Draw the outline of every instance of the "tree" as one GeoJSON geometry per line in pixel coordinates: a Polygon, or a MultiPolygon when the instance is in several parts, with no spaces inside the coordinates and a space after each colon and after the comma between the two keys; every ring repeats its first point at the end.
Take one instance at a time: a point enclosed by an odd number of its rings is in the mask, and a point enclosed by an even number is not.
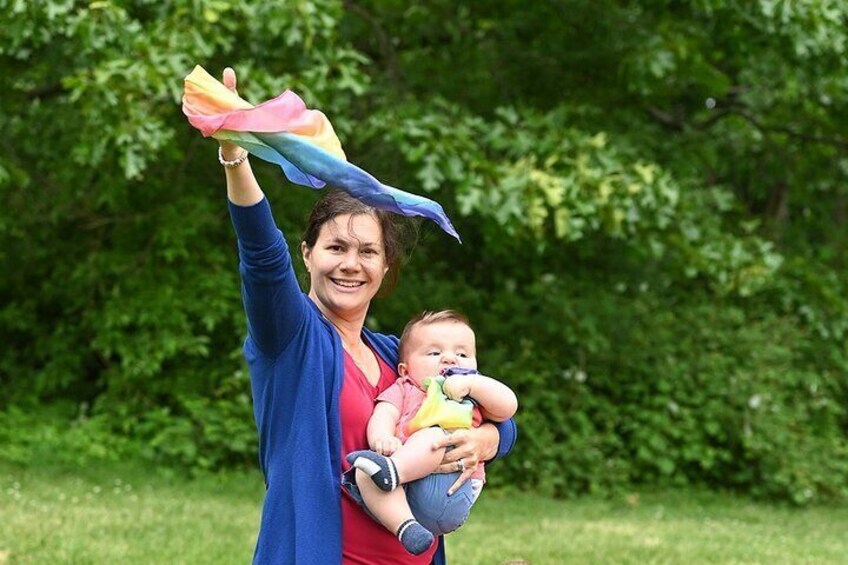
{"type": "MultiPolygon", "coordinates": [[[[244,97],[259,102],[291,87],[331,117],[350,159],[396,186],[431,194],[454,216],[465,245],[449,244],[427,226],[395,297],[376,306],[369,324],[394,331],[417,309],[456,306],[478,324],[485,369],[510,378],[521,394],[522,451],[492,477],[571,494],[643,482],[719,484],[798,501],[847,495],[846,434],[848,300],[844,298],[846,187],[846,7],[836,0],[800,2],[689,0],[427,3],[423,4],[361,0],[260,3],[232,1],[0,2],[0,68],[11,81],[0,103],[4,150],[0,155],[2,292],[0,371],[0,407],[57,404],[78,421],[147,441],[147,456],[205,468],[253,460],[253,435],[247,385],[238,350],[243,331],[233,242],[212,142],[201,139],[179,113],[181,79],[198,62],[214,73],[235,65],[244,97]],[[520,466],[531,456],[539,462],[531,471],[520,466]]],[[[282,178],[272,167],[257,167],[293,246],[314,194],[301,188],[277,188],[282,178]]]]}

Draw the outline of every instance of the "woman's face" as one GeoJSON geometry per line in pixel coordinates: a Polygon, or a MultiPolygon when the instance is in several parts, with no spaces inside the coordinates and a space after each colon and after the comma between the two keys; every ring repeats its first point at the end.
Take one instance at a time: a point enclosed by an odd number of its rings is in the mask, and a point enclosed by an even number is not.
{"type": "Polygon", "coordinates": [[[322,225],[317,239],[312,249],[302,243],[302,251],[305,263],[310,275],[310,297],[324,312],[347,320],[366,314],[371,300],[377,292],[388,269],[381,228],[376,218],[369,214],[339,215],[322,225]]]}

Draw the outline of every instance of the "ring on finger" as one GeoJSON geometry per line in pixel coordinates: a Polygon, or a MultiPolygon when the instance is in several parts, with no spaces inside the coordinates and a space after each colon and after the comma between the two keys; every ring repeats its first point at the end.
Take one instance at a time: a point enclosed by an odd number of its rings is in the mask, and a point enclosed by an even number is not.
{"type": "Polygon", "coordinates": [[[463,459],[460,459],[456,461],[456,465],[457,471],[461,472],[465,470],[465,464],[463,459]]]}

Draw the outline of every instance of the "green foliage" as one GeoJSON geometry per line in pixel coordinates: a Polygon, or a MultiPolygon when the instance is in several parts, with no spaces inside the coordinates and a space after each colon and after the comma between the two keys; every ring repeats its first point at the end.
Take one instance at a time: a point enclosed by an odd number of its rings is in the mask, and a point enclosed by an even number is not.
{"type": "Polygon", "coordinates": [[[178,1],[166,3],[3,2],[0,6],[0,62],[10,79],[9,94],[0,101],[0,123],[8,134],[0,161],[0,187],[6,200],[0,230],[4,276],[0,293],[15,298],[0,305],[0,334],[7,345],[0,354],[0,406],[66,399],[90,406],[103,427],[146,442],[143,452],[153,458],[191,466],[208,467],[252,461],[255,447],[247,385],[237,350],[245,328],[240,302],[234,242],[224,206],[223,181],[214,163],[214,147],[191,132],[180,112],[181,78],[195,65],[222,57],[239,68],[246,96],[257,98],[284,85],[303,86],[308,99],[333,98],[322,107],[345,104],[346,93],[360,93],[368,81],[360,70],[364,59],[336,39],[340,5],[330,2],[268,4],[178,1]],[[232,52],[246,42],[254,52],[273,54],[263,58],[261,68],[250,58],[242,66],[232,52]],[[283,29],[289,34],[281,46],[274,38],[283,29]]]}
{"type": "Polygon", "coordinates": [[[249,393],[249,380],[244,372],[240,370],[224,382],[222,386],[207,396],[178,397],[176,408],[172,410],[167,407],[156,407],[135,421],[131,433],[143,441],[142,455],[167,465],[188,468],[198,471],[253,464],[256,459],[256,435],[249,393]]]}
{"type": "MultiPolygon", "coordinates": [[[[567,497],[585,493],[622,493],[636,485],[696,485],[729,488],[768,498],[787,499],[799,504],[848,497],[848,472],[843,455],[848,446],[844,432],[846,395],[843,360],[822,358],[822,353],[833,349],[794,316],[772,311],[770,301],[723,297],[700,303],[672,289],[657,294],[647,285],[603,284],[579,271],[560,279],[550,276],[526,285],[487,289],[480,294],[450,295],[458,281],[430,280],[425,299],[413,306],[452,305],[475,313],[482,370],[507,380],[518,393],[520,439],[513,456],[494,466],[489,478],[493,485],[512,483],[567,497]]],[[[380,307],[384,317],[402,316],[402,309],[380,307]]]]}
{"type": "Polygon", "coordinates": [[[64,404],[57,404],[47,410],[30,407],[23,409],[12,405],[0,414],[0,459],[22,465],[38,464],[44,461],[74,466],[85,466],[106,461],[116,462],[128,457],[138,458],[140,454],[136,443],[115,433],[107,416],[87,416],[85,404],[74,414],[74,407],[64,404]]]}
{"type": "MultiPolygon", "coordinates": [[[[180,114],[181,79],[197,63],[218,74],[225,64],[237,68],[242,95],[257,102],[291,87],[331,117],[350,159],[393,185],[428,194],[443,203],[463,235],[464,246],[449,245],[428,226],[393,298],[374,305],[368,324],[393,333],[417,310],[453,306],[468,312],[478,329],[482,367],[519,391],[521,439],[513,456],[493,467],[492,484],[513,483],[562,495],[620,492],[634,485],[702,484],[804,503],[848,497],[848,348],[848,290],[845,286],[848,150],[848,10],[841,1],[569,0],[560,3],[348,2],[145,1],[88,2],[0,0],[0,67],[8,83],[1,99],[0,239],[0,457],[24,461],[41,449],[86,461],[135,454],[159,463],[200,470],[254,464],[256,444],[246,375],[238,349],[244,334],[234,241],[212,142],[201,139],[180,114]]],[[[315,195],[301,188],[279,189],[279,171],[255,164],[293,247],[315,195]]]]}

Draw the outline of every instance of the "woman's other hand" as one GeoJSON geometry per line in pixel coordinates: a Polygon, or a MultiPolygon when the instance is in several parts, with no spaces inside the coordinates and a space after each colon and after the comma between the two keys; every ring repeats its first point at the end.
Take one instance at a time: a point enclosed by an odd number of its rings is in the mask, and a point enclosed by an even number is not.
{"type": "MultiPolygon", "coordinates": [[[[237,145],[229,141],[223,140],[219,142],[221,147],[221,152],[225,160],[233,160],[237,158],[245,151],[237,145]]],[[[226,67],[223,72],[222,77],[222,82],[228,89],[237,94],[237,80],[235,72],[231,67],[226,67]]]]}
{"type": "Polygon", "coordinates": [[[486,423],[477,428],[456,430],[440,439],[433,444],[434,450],[453,446],[452,450],[447,450],[440,466],[435,471],[439,473],[450,473],[461,471],[460,476],[450,488],[448,492],[452,494],[473,474],[479,462],[489,460],[497,454],[499,436],[496,426],[486,423]]]}

